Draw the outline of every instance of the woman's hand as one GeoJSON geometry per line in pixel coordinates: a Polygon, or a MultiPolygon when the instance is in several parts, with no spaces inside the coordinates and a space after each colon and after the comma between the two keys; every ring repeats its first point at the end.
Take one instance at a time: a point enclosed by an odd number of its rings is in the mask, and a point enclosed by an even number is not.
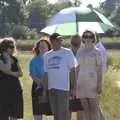
{"type": "Polygon", "coordinates": [[[35,82],[36,82],[38,86],[43,86],[43,84],[42,80],[35,80],[35,82]]]}
{"type": "Polygon", "coordinates": [[[70,90],[70,99],[74,99],[76,96],[76,89],[74,88],[70,90]]]}
{"type": "Polygon", "coordinates": [[[11,75],[15,77],[22,77],[23,73],[20,71],[18,72],[11,72],[11,75]]]}
{"type": "Polygon", "coordinates": [[[99,84],[97,88],[97,93],[100,94],[102,93],[102,88],[99,84]]]}
{"type": "Polygon", "coordinates": [[[37,77],[36,76],[32,76],[32,80],[39,86],[43,86],[43,80],[41,80],[37,77]]]}
{"type": "Polygon", "coordinates": [[[21,71],[18,72],[18,77],[22,77],[23,76],[23,72],[21,71]]]}

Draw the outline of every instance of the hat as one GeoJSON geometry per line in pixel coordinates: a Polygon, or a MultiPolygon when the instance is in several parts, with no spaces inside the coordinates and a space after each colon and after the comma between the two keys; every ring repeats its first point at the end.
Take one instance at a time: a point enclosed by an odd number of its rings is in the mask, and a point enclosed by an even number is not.
{"type": "Polygon", "coordinates": [[[50,35],[50,40],[62,38],[62,36],[58,33],[52,33],[54,34],[50,35]]]}

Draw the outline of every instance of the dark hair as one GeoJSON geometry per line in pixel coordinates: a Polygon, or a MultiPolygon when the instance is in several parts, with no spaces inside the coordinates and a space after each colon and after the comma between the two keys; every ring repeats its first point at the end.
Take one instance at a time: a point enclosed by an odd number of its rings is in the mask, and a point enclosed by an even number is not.
{"type": "Polygon", "coordinates": [[[79,40],[77,42],[77,45],[80,45],[81,43],[81,39],[79,35],[73,35],[71,38],[71,45],[75,46],[73,45],[75,45],[75,40],[79,40]]]}
{"type": "Polygon", "coordinates": [[[2,38],[0,44],[0,52],[3,53],[3,52],[7,52],[7,49],[12,47],[15,48],[16,48],[15,42],[14,38],[10,37],[4,37],[6,38],[2,38]]]}
{"type": "Polygon", "coordinates": [[[95,33],[96,37],[96,43],[98,43],[100,41],[99,34],[97,33],[95,33]]]}
{"type": "Polygon", "coordinates": [[[52,33],[54,34],[50,35],[50,41],[55,39],[55,40],[63,37],[58,33],[52,33]]]}
{"type": "Polygon", "coordinates": [[[85,43],[85,40],[83,39],[85,34],[88,33],[90,33],[93,37],[92,43],[95,43],[96,41],[96,34],[93,32],[89,30],[87,30],[83,32],[82,38],[82,42],[85,43]]]}
{"type": "Polygon", "coordinates": [[[33,51],[33,54],[34,52],[37,56],[39,53],[39,46],[40,42],[44,41],[45,42],[46,42],[48,46],[48,50],[51,50],[52,46],[51,48],[51,44],[48,38],[47,37],[43,37],[39,39],[35,44],[32,51],[33,51]]]}
{"type": "Polygon", "coordinates": [[[6,61],[3,55],[4,52],[7,52],[7,49],[10,48],[16,48],[15,42],[14,38],[10,37],[4,37],[6,38],[2,38],[0,42],[0,55],[1,61],[2,59],[5,64],[6,62],[6,61]]]}

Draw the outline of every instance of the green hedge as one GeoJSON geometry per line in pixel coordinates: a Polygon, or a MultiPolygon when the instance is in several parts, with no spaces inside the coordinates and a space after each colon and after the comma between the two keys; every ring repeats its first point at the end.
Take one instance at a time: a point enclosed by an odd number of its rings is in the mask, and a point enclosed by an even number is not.
{"type": "Polygon", "coordinates": [[[17,39],[35,39],[37,37],[37,33],[36,29],[29,29],[27,26],[19,24],[13,24],[15,23],[11,24],[7,23],[3,23],[0,29],[2,29],[0,31],[0,35],[1,37],[8,36],[12,36],[17,39]]]}

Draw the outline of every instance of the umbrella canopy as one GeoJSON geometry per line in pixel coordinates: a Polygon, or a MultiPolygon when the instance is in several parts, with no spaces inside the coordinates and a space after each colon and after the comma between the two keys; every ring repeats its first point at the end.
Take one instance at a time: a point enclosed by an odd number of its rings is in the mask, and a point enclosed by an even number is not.
{"type": "Polygon", "coordinates": [[[56,32],[62,35],[73,35],[77,34],[82,35],[82,33],[86,30],[90,30],[94,31],[98,33],[105,33],[107,30],[112,28],[113,26],[111,22],[103,15],[97,11],[96,10],[84,7],[72,7],[64,9],[59,12],[48,21],[47,25],[48,26],[44,28],[40,31],[49,34],[56,32]]]}

